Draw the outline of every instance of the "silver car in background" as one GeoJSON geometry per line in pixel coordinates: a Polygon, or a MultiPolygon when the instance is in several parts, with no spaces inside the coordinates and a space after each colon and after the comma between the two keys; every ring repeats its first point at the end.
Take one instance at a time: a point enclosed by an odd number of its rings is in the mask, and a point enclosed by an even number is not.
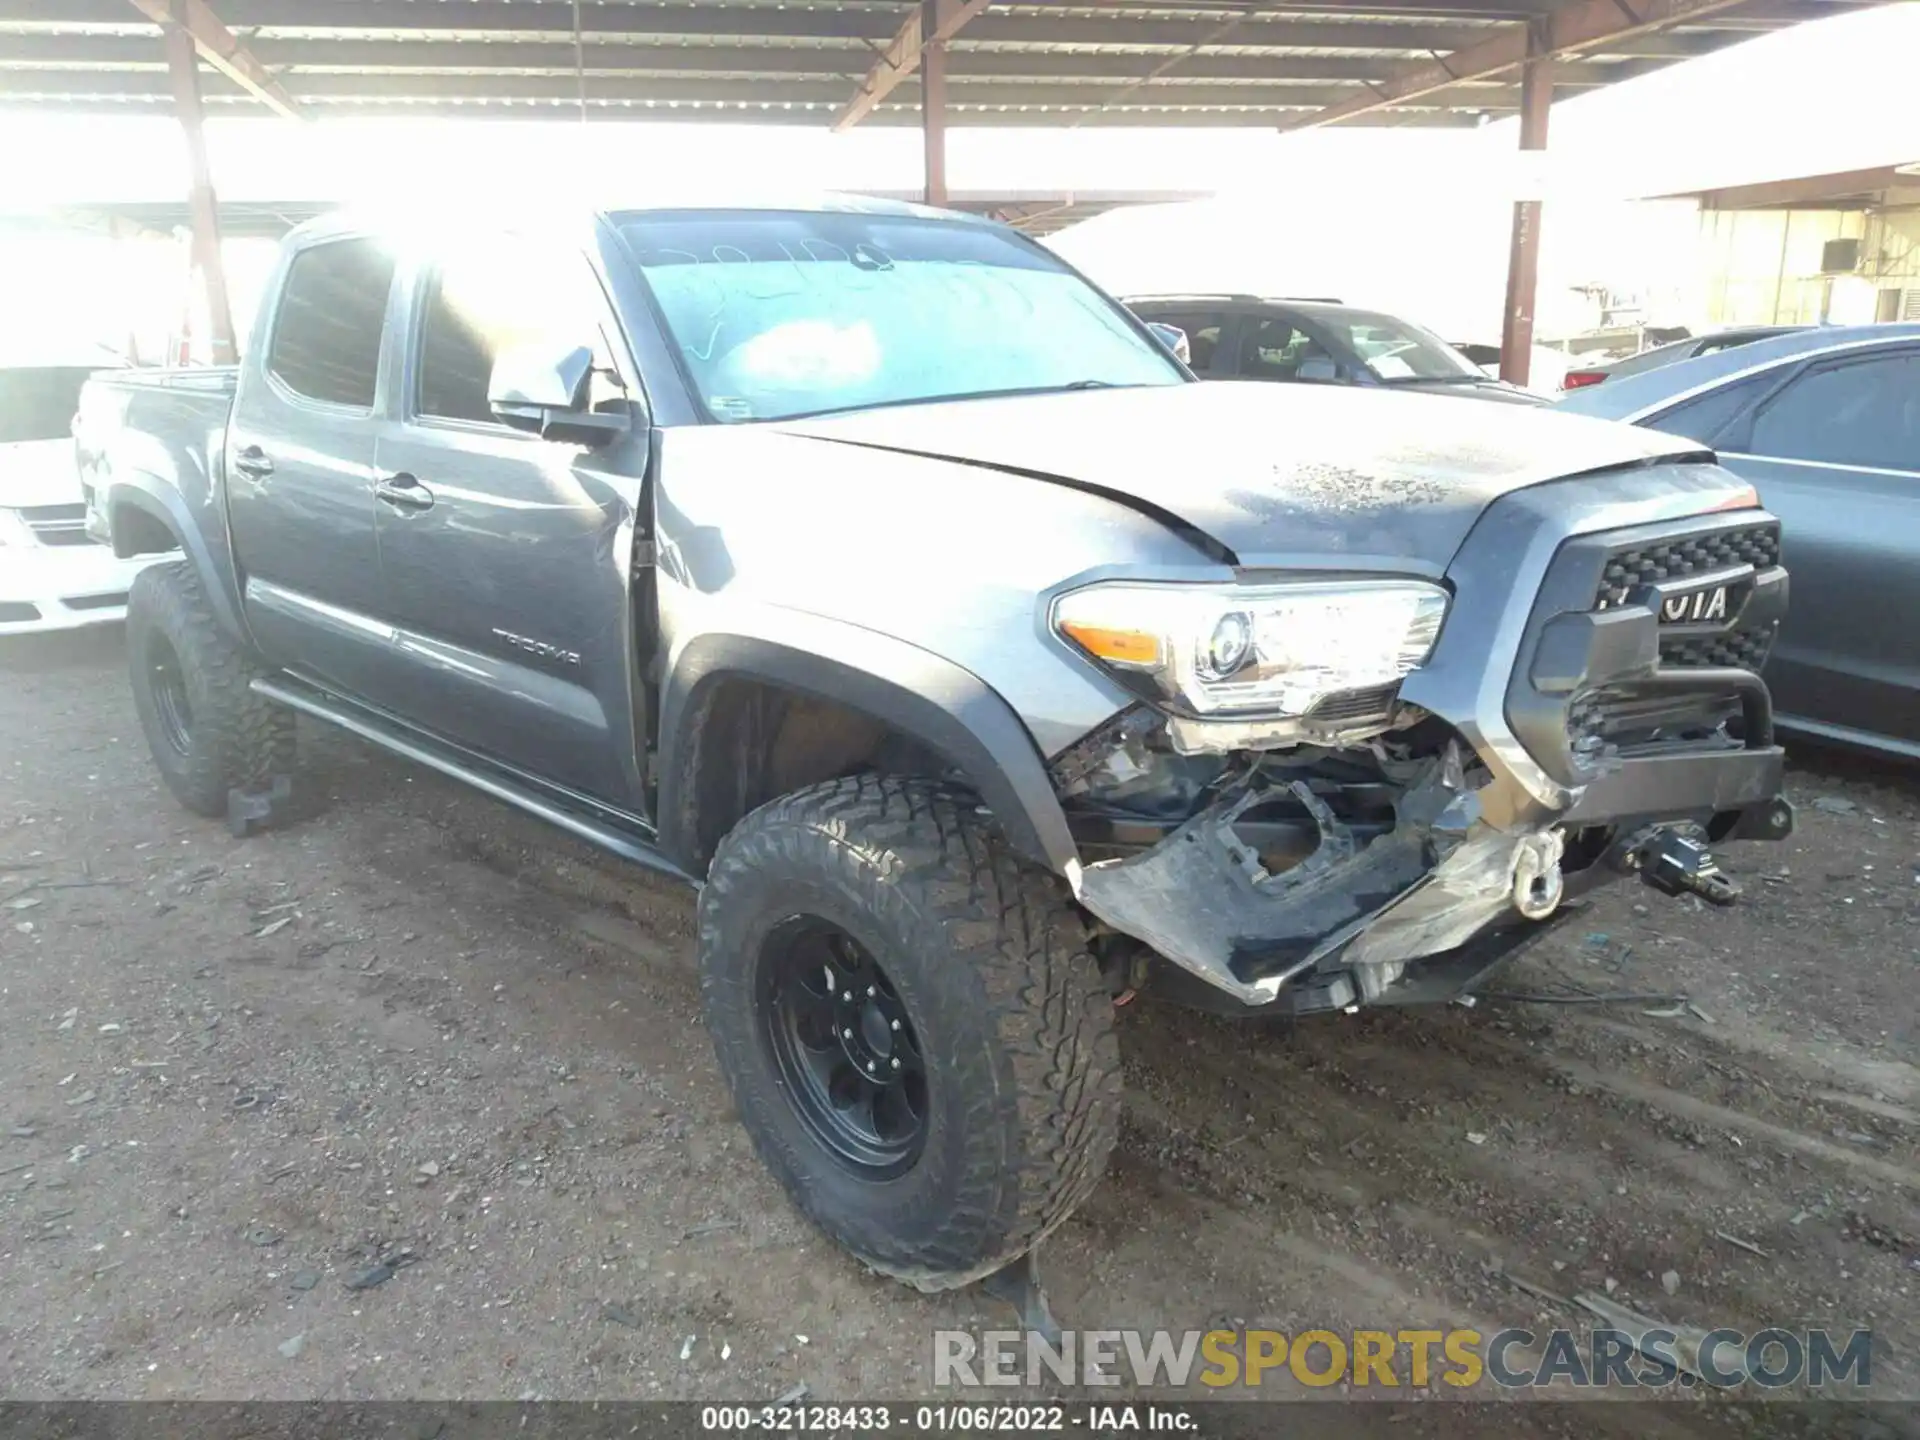
{"type": "Polygon", "coordinates": [[[1568,391],[1627,377],[1673,364],[1794,332],[1806,327],[1781,325],[1728,328],[1701,335],[1690,336],[1641,350],[1637,353],[1568,369],[1562,377],[1561,388],[1568,391]]]}
{"type": "Polygon", "coordinates": [[[1920,323],[1884,325],[1800,330],[1574,391],[1558,403],[1565,410],[1635,423],[1712,446],[1725,466],[1757,486],[1762,504],[1781,518],[1794,598],[1765,671],[1782,729],[1920,759],[1920,323]]]}

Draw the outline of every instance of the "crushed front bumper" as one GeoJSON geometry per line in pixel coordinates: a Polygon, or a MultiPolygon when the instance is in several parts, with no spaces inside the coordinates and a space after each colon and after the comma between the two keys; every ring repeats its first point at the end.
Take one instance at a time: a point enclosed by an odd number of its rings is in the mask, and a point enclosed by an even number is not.
{"type": "MultiPolygon", "coordinates": [[[[1307,1011],[1445,997],[1445,974],[1466,975],[1488,954],[1513,948],[1599,879],[1636,868],[1646,846],[1673,832],[1709,840],[1785,838],[1793,815],[1780,795],[1785,755],[1773,741],[1770,701],[1756,672],[1786,604],[1774,519],[1751,508],[1728,515],[1558,534],[1539,515],[1538,603],[1487,633],[1451,619],[1428,670],[1452,679],[1404,686],[1401,694],[1453,731],[1444,751],[1398,769],[1392,829],[1371,838],[1356,837],[1300,779],[1245,790],[1210,805],[1143,853],[1089,865],[1077,879],[1081,904],[1115,930],[1137,939],[1209,989],[1246,1008],[1307,1011]],[[1318,846],[1301,862],[1270,874],[1236,828],[1249,809],[1277,799],[1306,811],[1319,828],[1318,846]],[[1719,611],[1708,624],[1671,620],[1711,609],[1719,611]]],[[[1528,517],[1489,513],[1509,546],[1528,517]]]]}
{"type": "MultiPolygon", "coordinates": [[[[1301,865],[1269,875],[1233,829],[1242,812],[1269,792],[1255,791],[1208,808],[1141,855],[1088,867],[1080,877],[1079,899],[1099,918],[1247,1007],[1310,1010],[1405,1001],[1392,993],[1416,963],[1458,951],[1493,932],[1537,928],[1559,917],[1563,903],[1615,872],[1631,839],[1661,825],[1685,825],[1717,838],[1782,838],[1792,830],[1791,811],[1779,797],[1783,752],[1772,747],[1655,763],[1627,762],[1609,789],[1620,805],[1588,796],[1556,822],[1512,832],[1488,824],[1475,792],[1449,787],[1444,757],[1401,796],[1395,829],[1359,848],[1321,804],[1321,846],[1301,865]],[[1574,834],[1605,837],[1573,857],[1566,841],[1574,834]]],[[[1308,788],[1298,785],[1295,796],[1315,811],[1308,788]]]]}

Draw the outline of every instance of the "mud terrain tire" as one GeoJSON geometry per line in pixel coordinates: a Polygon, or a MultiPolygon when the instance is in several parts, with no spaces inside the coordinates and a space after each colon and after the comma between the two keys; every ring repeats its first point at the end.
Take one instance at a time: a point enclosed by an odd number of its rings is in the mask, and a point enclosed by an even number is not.
{"type": "Polygon", "coordinates": [[[243,649],[220,627],[189,564],[179,562],[150,566],[135,577],[128,600],[127,645],[134,702],[155,762],[171,792],[189,809],[212,818],[227,814],[229,789],[263,789],[277,773],[290,772],[294,758],[294,720],[290,712],[250,690],[250,682],[260,671],[243,649]]]}
{"type": "MultiPolygon", "coordinates": [[[[1120,1067],[1111,1000],[1088,949],[1084,922],[1059,880],[1018,860],[973,797],[933,783],[865,775],[829,782],[776,800],[747,816],[720,844],[699,904],[699,947],[705,1013],[741,1119],[764,1162],[814,1223],[871,1268],[929,1291],[964,1285],[1019,1257],[1069,1216],[1100,1179],[1119,1130],[1120,1067]],[[841,933],[839,955],[869,955],[882,999],[912,1034],[913,1063],[924,1063],[918,1149],[880,1166],[848,1162],[809,1115],[779,1038],[780,986],[768,977],[792,926],[816,924],[841,933]]],[[[800,966],[801,975],[828,972],[827,1002],[841,989],[831,963],[800,966]]],[[[880,1071],[887,1069],[887,1020],[876,1025],[880,1071]]],[[[855,1049],[856,1071],[877,1052],[855,1049]]]]}

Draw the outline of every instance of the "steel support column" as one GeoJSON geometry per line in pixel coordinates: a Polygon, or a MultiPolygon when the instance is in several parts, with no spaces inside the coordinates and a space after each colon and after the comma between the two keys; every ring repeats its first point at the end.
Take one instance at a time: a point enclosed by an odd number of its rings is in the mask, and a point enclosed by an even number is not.
{"type": "MultiPolygon", "coordinates": [[[[1525,386],[1529,380],[1538,274],[1542,202],[1535,197],[1515,201],[1501,344],[1501,378],[1514,385],[1525,386]]],[[[1553,63],[1550,37],[1544,23],[1535,20],[1529,24],[1528,57],[1523,69],[1520,121],[1520,150],[1527,152],[1544,152],[1547,146],[1548,120],[1553,93],[1553,63]]],[[[1529,182],[1543,177],[1528,176],[1529,182]]]]}
{"type": "Polygon", "coordinates": [[[931,206],[946,206],[948,198],[945,146],[946,134],[946,85],[947,55],[946,40],[941,37],[939,21],[940,0],[922,0],[922,33],[928,38],[921,53],[921,101],[924,156],[925,200],[931,206]]]}
{"type": "Polygon", "coordinates": [[[205,148],[202,105],[194,37],[182,23],[170,22],[162,28],[178,116],[189,156],[193,268],[199,273],[204,287],[212,357],[215,364],[233,363],[238,356],[221,252],[218,211],[205,148]]]}

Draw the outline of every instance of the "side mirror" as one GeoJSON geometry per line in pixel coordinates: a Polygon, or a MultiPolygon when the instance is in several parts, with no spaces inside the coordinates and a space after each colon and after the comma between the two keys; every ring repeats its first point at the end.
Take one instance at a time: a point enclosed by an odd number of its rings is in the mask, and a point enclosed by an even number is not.
{"type": "Polygon", "coordinates": [[[507,425],[551,440],[594,447],[605,446],[629,429],[629,418],[623,414],[603,414],[588,409],[594,354],[586,345],[569,347],[553,342],[533,342],[510,347],[496,357],[489,380],[488,401],[494,416],[507,425]]]}
{"type": "Polygon", "coordinates": [[[1181,327],[1161,322],[1147,322],[1148,328],[1172,354],[1184,364],[1191,364],[1190,342],[1187,334],[1181,327]]]}

